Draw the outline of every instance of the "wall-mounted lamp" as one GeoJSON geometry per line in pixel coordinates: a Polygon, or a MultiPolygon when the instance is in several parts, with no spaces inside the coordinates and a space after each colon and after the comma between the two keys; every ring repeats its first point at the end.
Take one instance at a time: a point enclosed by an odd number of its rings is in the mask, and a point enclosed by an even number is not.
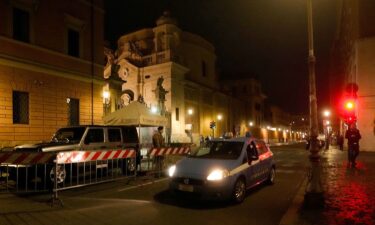
{"type": "Polygon", "coordinates": [[[151,112],[155,114],[156,112],[157,114],[157,107],[155,106],[151,106],[151,112]]]}
{"type": "Polygon", "coordinates": [[[187,113],[188,111],[188,115],[192,115],[194,113],[193,109],[189,108],[191,109],[188,109],[187,113]]]}

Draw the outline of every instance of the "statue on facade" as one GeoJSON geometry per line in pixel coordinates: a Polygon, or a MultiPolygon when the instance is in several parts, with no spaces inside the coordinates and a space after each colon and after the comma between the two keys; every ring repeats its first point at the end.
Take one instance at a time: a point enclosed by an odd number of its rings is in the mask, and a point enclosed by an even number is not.
{"type": "Polygon", "coordinates": [[[164,115],[166,111],[165,107],[165,103],[166,99],[165,97],[168,92],[169,94],[169,91],[166,91],[163,86],[163,83],[164,79],[162,76],[158,78],[157,82],[157,86],[155,90],[153,90],[155,93],[156,98],[158,102],[158,108],[162,116],[163,115],[164,115]]]}
{"type": "Polygon", "coordinates": [[[145,104],[144,98],[141,94],[140,96],[139,94],[137,102],[138,101],[140,103],[145,104]]]}
{"type": "Polygon", "coordinates": [[[105,77],[103,78],[107,79],[111,77],[114,77],[119,75],[119,71],[121,67],[118,63],[117,55],[117,51],[114,53],[111,49],[105,48],[104,51],[104,55],[105,55],[107,60],[105,68],[110,67],[110,72],[109,74],[105,74],[105,77]]]}

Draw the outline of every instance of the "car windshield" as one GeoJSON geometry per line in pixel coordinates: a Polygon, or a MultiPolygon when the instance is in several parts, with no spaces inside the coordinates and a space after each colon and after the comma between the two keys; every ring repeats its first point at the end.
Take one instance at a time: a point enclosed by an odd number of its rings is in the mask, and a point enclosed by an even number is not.
{"type": "Polygon", "coordinates": [[[86,128],[84,127],[77,127],[73,128],[62,128],[58,130],[55,134],[52,139],[53,142],[60,142],[73,143],[77,143],[81,140],[86,128]]]}
{"type": "Polygon", "coordinates": [[[199,158],[221,159],[226,159],[231,160],[236,159],[240,156],[243,146],[243,142],[237,142],[219,141],[215,141],[213,142],[209,142],[204,146],[199,147],[190,157],[199,158]]]}

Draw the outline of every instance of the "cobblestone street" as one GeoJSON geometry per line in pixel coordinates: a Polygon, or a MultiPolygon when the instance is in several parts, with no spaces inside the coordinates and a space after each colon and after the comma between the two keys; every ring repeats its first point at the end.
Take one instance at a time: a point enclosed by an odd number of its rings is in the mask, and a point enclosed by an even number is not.
{"type": "Polygon", "coordinates": [[[303,211],[302,216],[304,223],[311,224],[342,225],[371,225],[375,224],[375,180],[373,174],[375,174],[375,153],[367,152],[361,152],[357,160],[357,165],[354,169],[348,165],[347,158],[347,151],[342,151],[335,149],[331,149],[322,154],[323,172],[322,181],[325,193],[325,207],[323,210],[309,211],[303,211]]]}

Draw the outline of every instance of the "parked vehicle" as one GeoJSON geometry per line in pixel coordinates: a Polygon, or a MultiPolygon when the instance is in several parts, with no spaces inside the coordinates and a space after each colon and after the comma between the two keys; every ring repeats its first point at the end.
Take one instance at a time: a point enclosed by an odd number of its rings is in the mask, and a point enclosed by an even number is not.
{"type": "MultiPolygon", "coordinates": [[[[65,127],[57,130],[50,141],[36,144],[19,145],[14,148],[14,152],[46,152],[55,153],[67,151],[96,151],[107,150],[134,149],[139,157],[139,142],[136,127],[132,126],[93,126],[87,125],[85,126],[65,127]]],[[[18,181],[21,185],[25,183],[43,181],[49,186],[54,179],[55,173],[53,168],[54,164],[40,166],[38,170],[35,165],[11,165],[7,164],[7,169],[10,179],[18,181]]],[[[80,169],[75,165],[66,166],[60,164],[56,171],[58,183],[64,182],[66,178],[76,177],[81,176],[81,171],[87,171],[108,170],[114,168],[113,161],[104,160],[98,161],[94,164],[79,164],[80,169]],[[81,169],[84,166],[88,168],[81,169]],[[78,171],[73,173],[72,171],[78,171]]],[[[136,172],[136,160],[132,159],[124,159],[119,162],[122,173],[136,172]]]]}
{"type": "Polygon", "coordinates": [[[273,159],[273,154],[264,141],[249,137],[241,137],[243,138],[221,139],[215,139],[207,143],[207,145],[199,147],[194,153],[178,162],[169,168],[170,184],[170,189],[172,192],[185,193],[194,193],[205,199],[232,199],[238,203],[243,201],[246,194],[246,190],[259,184],[265,181],[272,185],[275,181],[275,163],[273,159]]]}

